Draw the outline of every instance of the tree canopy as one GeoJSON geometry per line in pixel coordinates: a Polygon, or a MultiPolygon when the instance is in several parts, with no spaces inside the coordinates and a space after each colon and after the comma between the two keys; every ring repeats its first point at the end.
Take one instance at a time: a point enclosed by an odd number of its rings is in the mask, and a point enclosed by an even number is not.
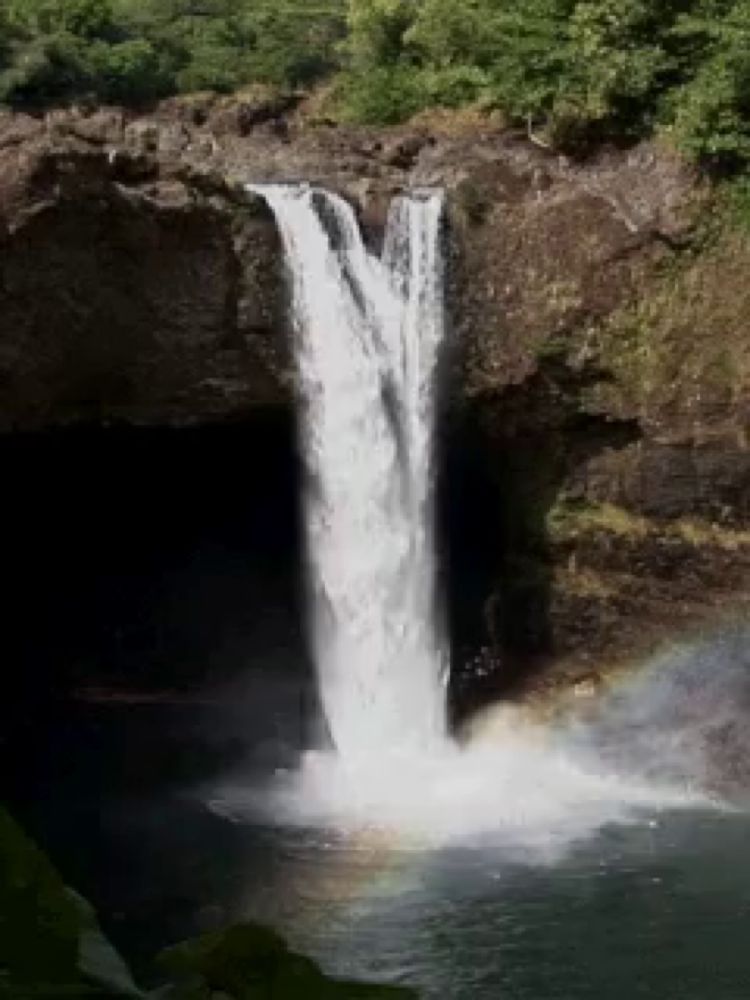
{"type": "Polygon", "coordinates": [[[19,106],[42,106],[84,98],[132,103],[144,102],[179,92],[206,89],[228,92],[249,83],[260,82],[289,87],[306,86],[335,69],[335,48],[344,31],[344,0],[317,0],[307,6],[299,0],[43,0],[0,0],[0,100],[19,106]]]}
{"type": "Polygon", "coordinates": [[[743,163],[750,158],[750,0],[461,0],[350,0],[343,70],[351,113],[356,119],[390,121],[432,105],[459,106],[471,101],[498,108],[510,118],[547,132],[551,144],[573,147],[606,138],[623,138],[664,130],[695,158],[728,165],[743,163]]]}
{"type": "Polygon", "coordinates": [[[750,0],[307,0],[0,0],[0,100],[18,107],[41,107],[87,98],[137,104],[184,91],[209,90],[228,92],[254,82],[298,90],[332,78],[339,114],[361,122],[395,123],[432,106],[458,107],[474,103],[499,110],[562,148],[575,148],[604,139],[634,137],[660,130],[697,160],[732,168],[750,161],[750,0]]]}

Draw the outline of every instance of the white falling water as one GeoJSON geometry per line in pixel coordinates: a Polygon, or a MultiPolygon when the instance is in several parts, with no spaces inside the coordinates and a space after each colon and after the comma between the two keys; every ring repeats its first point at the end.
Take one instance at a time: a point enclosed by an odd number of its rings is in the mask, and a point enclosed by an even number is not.
{"type": "Polygon", "coordinates": [[[396,832],[426,844],[491,839],[508,851],[540,860],[555,860],[575,841],[610,823],[653,823],[654,811],[706,804],[705,795],[628,765],[614,771],[601,760],[601,726],[571,718],[552,725],[517,706],[496,707],[461,744],[447,739],[445,720],[446,657],[436,608],[431,453],[437,356],[444,330],[440,230],[442,206],[438,193],[397,198],[390,214],[382,259],[366,251],[351,207],[337,196],[302,185],[252,188],[267,199],[279,222],[291,274],[305,453],[309,478],[306,501],[312,629],[324,708],[338,754],[308,752],[299,771],[278,774],[272,788],[224,788],[210,806],[235,822],[260,813],[291,824],[396,832]]]}
{"type": "Polygon", "coordinates": [[[253,187],[267,200],[278,221],[293,282],[293,313],[302,408],[303,449],[307,465],[306,518],[311,599],[311,628],[324,708],[334,745],[346,760],[382,758],[387,752],[428,752],[445,740],[445,657],[437,613],[433,527],[432,434],[435,404],[435,368],[444,331],[443,272],[440,245],[442,198],[437,192],[396,198],[389,216],[382,258],[367,252],[351,205],[338,196],[306,185],[253,187]]]}

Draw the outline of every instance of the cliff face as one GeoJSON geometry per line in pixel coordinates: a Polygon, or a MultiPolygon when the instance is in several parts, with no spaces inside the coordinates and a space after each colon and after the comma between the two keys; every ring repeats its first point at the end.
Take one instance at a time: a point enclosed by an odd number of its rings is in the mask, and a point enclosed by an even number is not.
{"type": "MultiPolygon", "coordinates": [[[[502,163],[485,168],[459,185],[452,198],[453,228],[458,246],[454,301],[463,361],[453,433],[456,453],[471,441],[470,457],[455,462],[480,484],[484,497],[477,515],[491,527],[464,558],[483,567],[484,581],[459,619],[457,630],[474,648],[483,629],[490,642],[475,662],[492,692],[552,663],[566,676],[583,677],[650,654],[675,637],[686,638],[748,614],[750,463],[746,432],[750,388],[747,328],[750,306],[744,275],[750,262],[750,238],[727,223],[712,219],[708,196],[666,151],[643,145],[627,153],[607,154],[578,171],[561,164],[510,174],[502,163]],[[492,670],[498,653],[505,670],[492,670]]],[[[474,693],[476,682],[469,675],[466,690],[474,693]]]]}
{"type": "Polygon", "coordinates": [[[665,251],[663,242],[682,232],[681,208],[691,185],[679,166],[646,147],[630,157],[614,156],[577,169],[503,133],[470,129],[462,135],[434,128],[381,132],[295,126],[285,106],[198,99],[168,102],[147,118],[129,117],[119,110],[55,112],[42,119],[0,113],[0,428],[41,428],[94,419],[159,424],[241,416],[254,406],[290,400],[290,365],[286,346],[282,258],[273,220],[261,200],[246,194],[243,183],[307,179],[339,190],[358,204],[367,233],[376,241],[393,193],[407,186],[442,185],[448,189],[453,263],[452,301],[461,371],[459,395],[479,396],[529,379],[551,340],[593,318],[608,316],[665,251]]]}
{"type": "Polygon", "coordinates": [[[494,693],[535,666],[563,663],[575,676],[652,650],[662,639],[743,609],[748,591],[750,458],[746,441],[750,355],[747,341],[749,238],[730,230],[699,242],[695,225],[705,216],[704,195],[690,173],[669,153],[649,144],[576,166],[486,125],[444,122],[377,133],[300,124],[286,105],[202,98],[169,102],[147,117],[129,117],[117,110],[56,113],[43,120],[0,116],[0,430],[30,430],[87,422],[165,425],[244,419],[260,409],[290,406],[293,389],[284,311],[283,264],[274,224],[264,205],[241,190],[242,181],[309,179],[341,190],[358,204],[367,232],[376,240],[392,193],[406,186],[440,184],[448,189],[452,332],[443,435],[447,458],[441,495],[456,584],[451,598],[459,699],[476,697],[478,671],[494,693]]]}
{"type": "Polygon", "coordinates": [[[169,424],[242,416],[249,408],[277,400],[283,340],[278,335],[282,299],[277,235],[262,203],[243,196],[220,179],[175,162],[165,164],[119,145],[81,139],[64,122],[59,126],[13,118],[0,126],[0,429],[36,429],[88,421],[169,424]]]}

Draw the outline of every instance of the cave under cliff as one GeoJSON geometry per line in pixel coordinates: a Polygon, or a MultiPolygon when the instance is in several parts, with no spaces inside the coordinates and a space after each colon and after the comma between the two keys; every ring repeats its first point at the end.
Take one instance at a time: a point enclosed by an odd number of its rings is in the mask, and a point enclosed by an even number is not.
{"type": "Polygon", "coordinates": [[[301,608],[300,466],[295,435],[294,386],[280,245],[271,215],[242,185],[251,179],[309,179],[342,192],[356,204],[366,231],[376,244],[389,198],[404,187],[438,183],[447,191],[446,234],[450,328],[439,432],[439,498],[442,576],[453,654],[455,716],[459,719],[479,703],[561,677],[568,683],[649,654],[671,638],[745,612],[748,591],[750,458],[747,446],[742,262],[750,251],[738,234],[725,235],[706,250],[696,235],[697,180],[672,155],[647,143],[630,150],[604,150],[588,164],[564,162],[501,130],[442,135],[413,130],[288,129],[282,137],[262,126],[241,135],[176,103],[142,116],[113,109],[5,117],[0,152],[0,422],[9,564],[18,583],[10,610],[10,688],[36,695],[39,676],[60,678],[55,691],[111,683],[156,689],[220,682],[252,661],[255,637],[309,672],[301,608]]]}

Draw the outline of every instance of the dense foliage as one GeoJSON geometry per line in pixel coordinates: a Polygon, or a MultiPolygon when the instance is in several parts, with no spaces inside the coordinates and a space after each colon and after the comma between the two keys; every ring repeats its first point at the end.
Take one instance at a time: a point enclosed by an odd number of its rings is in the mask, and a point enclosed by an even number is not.
{"type": "Polygon", "coordinates": [[[389,120],[435,104],[455,106],[474,101],[498,108],[551,143],[571,147],[602,138],[645,134],[656,128],[672,133],[683,147],[698,158],[732,163],[750,158],[750,1],[742,0],[461,0],[350,0],[347,74],[350,110],[358,119],[389,120]]]}
{"type": "Polygon", "coordinates": [[[335,46],[345,28],[343,0],[320,0],[321,7],[295,0],[93,0],[0,0],[0,99],[18,106],[40,106],[83,98],[139,103],[182,91],[206,89],[229,91],[251,82],[263,82],[290,87],[304,86],[332,70],[335,46]]]}
{"type": "Polygon", "coordinates": [[[575,149],[602,138],[644,135],[658,128],[698,159],[732,167],[750,160],[750,0],[0,0],[0,99],[18,106],[39,106],[85,98],[138,103],[189,89],[232,90],[255,81],[295,89],[334,76],[339,110],[357,121],[397,122],[424,108],[475,103],[498,109],[551,145],[575,149]]]}

